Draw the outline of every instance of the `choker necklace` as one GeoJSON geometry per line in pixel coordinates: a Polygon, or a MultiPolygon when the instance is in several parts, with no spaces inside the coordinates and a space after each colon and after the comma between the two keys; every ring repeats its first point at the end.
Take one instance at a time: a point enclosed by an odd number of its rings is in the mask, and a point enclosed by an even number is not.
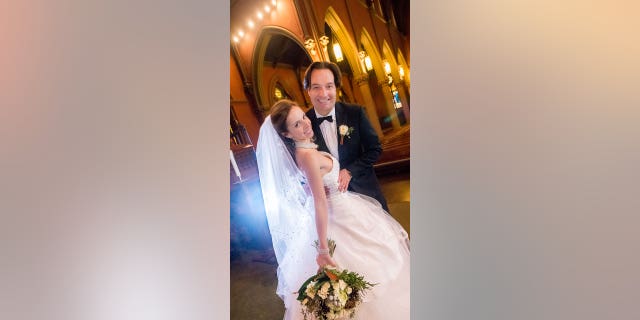
{"type": "Polygon", "coordinates": [[[306,142],[300,142],[296,141],[295,144],[296,148],[313,149],[317,149],[318,147],[318,145],[314,143],[306,142]]]}

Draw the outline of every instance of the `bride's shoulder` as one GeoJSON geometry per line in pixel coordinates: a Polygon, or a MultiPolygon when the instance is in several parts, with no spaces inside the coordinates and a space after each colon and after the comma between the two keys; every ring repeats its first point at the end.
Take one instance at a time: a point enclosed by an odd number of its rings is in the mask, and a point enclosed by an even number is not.
{"type": "Polygon", "coordinates": [[[318,156],[320,154],[317,150],[313,149],[303,149],[301,148],[296,150],[296,158],[298,163],[302,165],[311,164],[317,162],[318,156]]]}
{"type": "Polygon", "coordinates": [[[318,150],[314,149],[298,148],[296,150],[296,158],[311,158],[315,157],[319,154],[318,150]]]}

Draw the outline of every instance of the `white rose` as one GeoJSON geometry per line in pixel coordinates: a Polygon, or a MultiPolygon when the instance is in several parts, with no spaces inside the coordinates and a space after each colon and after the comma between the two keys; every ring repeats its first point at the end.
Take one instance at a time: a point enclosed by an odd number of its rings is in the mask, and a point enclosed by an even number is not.
{"type": "Polygon", "coordinates": [[[310,298],[314,298],[315,296],[316,291],[314,286],[310,285],[308,285],[305,291],[305,292],[310,298]]]}
{"type": "Polygon", "coordinates": [[[339,301],[341,306],[344,306],[349,298],[347,293],[343,291],[340,291],[338,295],[338,301],[339,301]]]}
{"type": "Polygon", "coordinates": [[[340,135],[346,135],[348,131],[348,127],[345,125],[341,125],[339,128],[340,135]]]}
{"type": "Polygon", "coordinates": [[[330,286],[330,283],[329,282],[325,282],[321,287],[319,291],[317,293],[322,299],[326,299],[328,295],[328,291],[330,286]]]}

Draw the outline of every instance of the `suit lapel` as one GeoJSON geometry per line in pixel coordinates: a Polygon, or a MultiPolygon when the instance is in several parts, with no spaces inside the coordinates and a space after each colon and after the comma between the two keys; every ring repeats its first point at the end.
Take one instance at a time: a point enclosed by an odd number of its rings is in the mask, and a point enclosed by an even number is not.
{"type": "Polygon", "coordinates": [[[318,149],[324,151],[324,150],[328,151],[328,149],[320,128],[317,122],[317,117],[315,113],[314,109],[311,109],[309,113],[307,115],[310,120],[311,120],[312,126],[314,132],[315,140],[314,142],[319,146],[318,149]]]}
{"type": "Polygon", "coordinates": [[[339,102],[337,102],[335,106],[336,136],[338,140],[338,152],[340,159],[343,159],[343,152],[345,152],[345,148],[344,144],[340,144],[340,140],[341,136],[340,137],[339,129],[340,125],[345,124],[346,124],[347,119],[343,105],[339,102]]]}

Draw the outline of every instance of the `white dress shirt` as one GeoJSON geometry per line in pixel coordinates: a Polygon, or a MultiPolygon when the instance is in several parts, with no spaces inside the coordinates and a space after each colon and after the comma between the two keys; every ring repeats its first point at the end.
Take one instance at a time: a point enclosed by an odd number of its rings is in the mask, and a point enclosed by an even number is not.
{"type": "MultiPolygon", "coordinates": [[[[337,125],[337,121],[335,115],[335,106],[330,113],[325,116],[332,116],[333,122],[326,121],[322,121],[319,127],[320,127],[323,136],[326,144],[332,156],[339,160],[338,148],[337,125]]],[[[325,117],[316,112],[315,111],[316,117],[325,117]]]]}

